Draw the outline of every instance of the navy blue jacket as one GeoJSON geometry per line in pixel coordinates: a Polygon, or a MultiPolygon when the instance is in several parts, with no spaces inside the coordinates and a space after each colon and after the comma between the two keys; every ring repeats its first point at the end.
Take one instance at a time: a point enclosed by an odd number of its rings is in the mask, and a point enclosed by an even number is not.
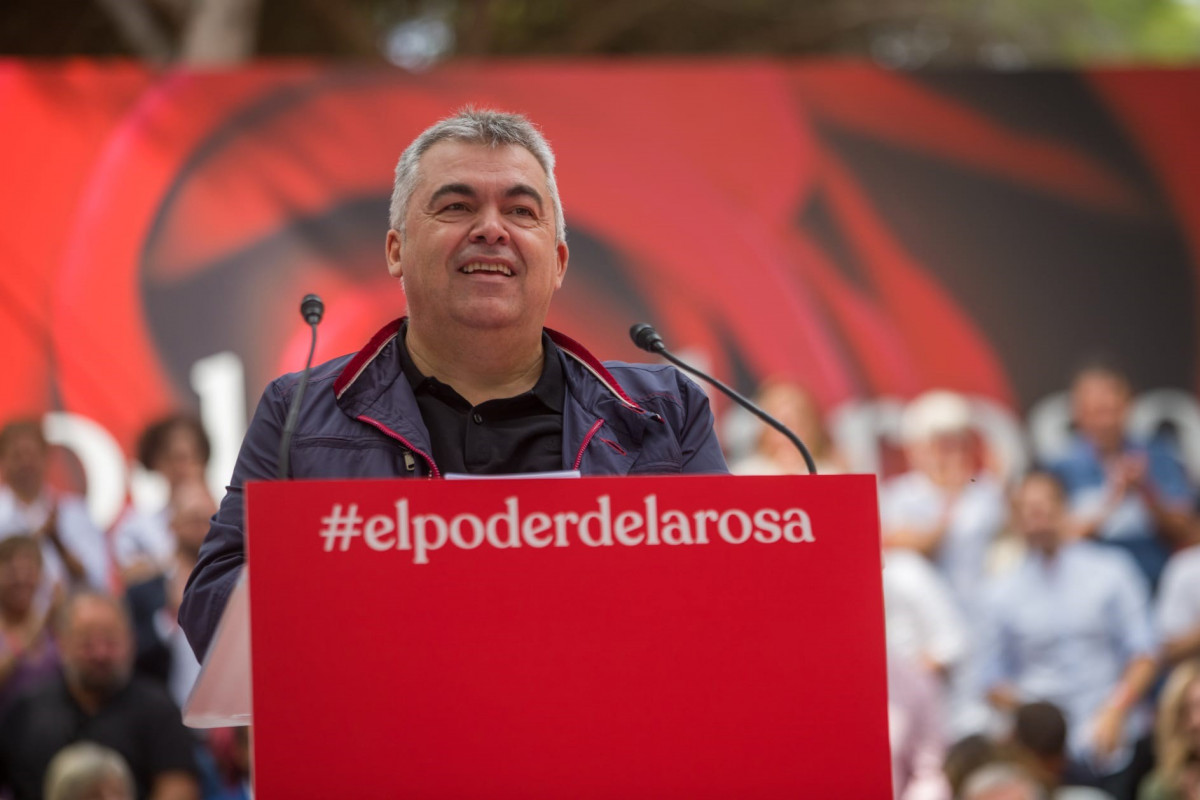
{"type": "MultiPolygon", "coordinates": [[[[724,473],[728,471],[713,428],[713,416],[703,390],[672,366],[599,362],[577,343],[560,333],[546,330],[559,349],[566,389],[563,407],[562,468],[588,475],[724,473]]],[[[431,455],[430,439],[411,388],[402,371],[399,355],[401,318],[384,327],[359,353],[329,361],[313,369],[290,449],[290,477],[300,479],[333,478],[438,477],[442,475],[431,455]]],[[[187,585],[178,618],[198,658],[207,651],[221,613],[245,559],[243,524],[243,487],[247,481],[275,479],[281,431],[300,373],[291,373],[269,384],[250,423],[226,494],[213,521],[187,585]]]]}

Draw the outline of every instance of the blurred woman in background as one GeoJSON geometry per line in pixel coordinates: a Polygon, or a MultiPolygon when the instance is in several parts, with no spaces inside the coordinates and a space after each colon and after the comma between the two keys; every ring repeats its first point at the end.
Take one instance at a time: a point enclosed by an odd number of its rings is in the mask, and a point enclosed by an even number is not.
{"type": "Polygon", "coordinates": [[[1200,659],[1192,659],[1181,664],[1172,671],[1160,697],[1155,735],[1157,766],[1141,785],[1138,800],[1200,800],[1200,659]]]}

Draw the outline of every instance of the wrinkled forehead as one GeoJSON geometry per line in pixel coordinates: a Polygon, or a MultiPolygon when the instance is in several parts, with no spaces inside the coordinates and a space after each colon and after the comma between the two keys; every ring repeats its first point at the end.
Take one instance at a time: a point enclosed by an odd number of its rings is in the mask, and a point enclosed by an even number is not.
{"type": "Polygon", "coordinates": [[[527,184],[544,194],[548,194],[548,176],[538,159],[528,150],[520,145],[506,144],[492,145],[450,139],[437,142],[423,154],[417,165],[416,195],[426,198],[445,184],[460,184],[478,189],[497,188],[504,190],[520,184],[527,184]]]}

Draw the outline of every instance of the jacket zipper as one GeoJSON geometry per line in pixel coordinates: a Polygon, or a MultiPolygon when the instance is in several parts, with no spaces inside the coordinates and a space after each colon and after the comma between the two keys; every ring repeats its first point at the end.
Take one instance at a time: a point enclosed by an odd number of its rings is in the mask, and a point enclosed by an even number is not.
{"type": "Polygon", "coordinates": [[[585,436],[578,452],[572,469],[578,470],[580,466],[584,453],[594,436],[604,423],[604,419],[598,419],[591,427],[585,436]]]}
{"type": "Polygon", "coordinates": [[[441,474],[436,464],[430,456],[416,447],[406,439],[381,423],[365,415],[359,415],[356,419],[371,425],[402,444],[410,451],[405,454],[406,468],[411,472],[416,464],[411,462],[413,452],[421,456],[429,466],[432,477],[440,478],[441,474]]]}

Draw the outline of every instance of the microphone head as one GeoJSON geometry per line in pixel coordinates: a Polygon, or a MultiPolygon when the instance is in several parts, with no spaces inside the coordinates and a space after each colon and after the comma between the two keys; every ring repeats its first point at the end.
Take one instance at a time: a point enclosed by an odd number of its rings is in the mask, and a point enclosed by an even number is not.
{"type": "Polygon", "coordinates": [[[635,345],[641,349],[654,353],[666,350],[665,342],[652,325],[643,322],[633,325],[630,330],[630,336],[635,345]]]}
{"type": "Polygon", "coordinates": [[[323,317],[324,307],[323,302],[316,294],[306,294],[302,300],[300,308],[302,316],[307,324],[311,325],[315,325],[319,323],[323,317]]]}

